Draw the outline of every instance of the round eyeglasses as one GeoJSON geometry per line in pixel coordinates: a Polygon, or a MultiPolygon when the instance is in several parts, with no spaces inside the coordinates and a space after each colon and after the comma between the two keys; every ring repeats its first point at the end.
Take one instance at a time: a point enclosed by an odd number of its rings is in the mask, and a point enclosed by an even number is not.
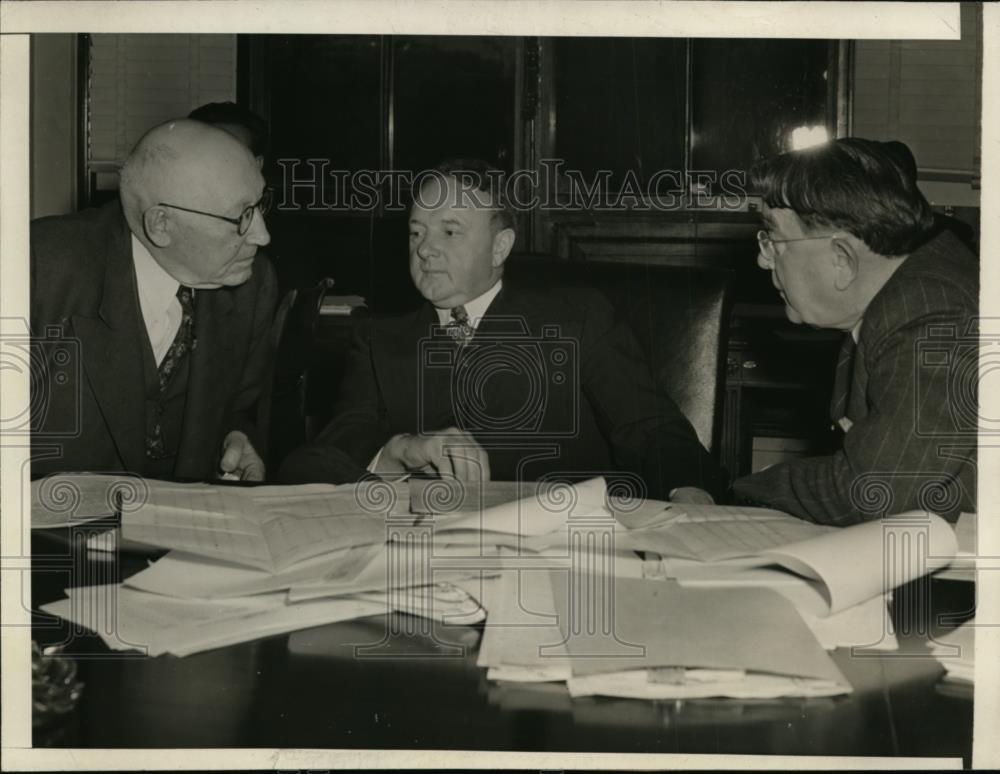
{"type": "Polygon", "coordinates": [[[827,239],[833,238],[837,234],[785,239],[773,239],[767,231],[762,229],[757,232],[756,237],[762,255],[769,260],[774,260],[777,255],[775,245],[781,243],[797,242],[827,239]]]}
{"type": "Polygon", "coordinates": [[[255,214],[259,209],[261,216],[265,216],[271,208],[273,200],[273,189],[269,187],[264,189],[261,198],[255,203],[246,207],[237,219],[230,217],[184,207],[159,201],[157,205],[214,218],[225,221],[237,226],[238,235],[242,236],[249,232],[255,214]]]}

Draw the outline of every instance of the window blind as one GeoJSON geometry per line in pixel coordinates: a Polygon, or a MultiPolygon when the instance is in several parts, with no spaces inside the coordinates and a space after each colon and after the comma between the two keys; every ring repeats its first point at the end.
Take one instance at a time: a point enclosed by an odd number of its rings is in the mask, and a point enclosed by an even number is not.
{"type": "Polygon", "coordinates": [[[117,189],[117,170],[138,139],[149,129],[165,120],[184,116],[195,107],[210,102],[235,100],[236,87],[236,35],[160,34],[93,34],[91,38],[88,86],[87,169],[97,190],[117,189]]]}
{"type": "Polygon", "coordinates": [[[957,41],[857,41],[855,48],[853,104],[853,135],[880,140],[896,139],[907,143],[917,159],[921,180],[976,181],[979,164],[982,49],[981,11],[977,4],[963,3],[961,10],[961,39],[957,41]]]}

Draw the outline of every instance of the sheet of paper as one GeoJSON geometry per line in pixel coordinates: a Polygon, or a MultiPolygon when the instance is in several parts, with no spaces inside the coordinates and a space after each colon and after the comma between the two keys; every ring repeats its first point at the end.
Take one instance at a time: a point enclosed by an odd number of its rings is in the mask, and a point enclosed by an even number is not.
{"type": "Polygon", "coordinates": [[[628,529],[640,529],[653,527],[676,519],[681,506],[657,500],[634,500],[612,501],[609,505],[610,509],[618,522],[628,529]]]}
{"type": "Polygon", "coordinates": [[[555,574],[545,569],[504,572],[501,576],[500,596],[496,608],[490,612],[486,627],[493,635],[488,660],[483,665],[497,667],[512,667],[550,670],[554,668],[568,669],[567,652],[562,643],[564,638],[558,622],[552,586],[554,574],[563,583],[566,573],[555,574]]]}
{"type": "Polygon", "coordinates": [[[259,524],[251,518],[255,512],[248,490],[232,487],[216,487],[205,484],[163,484],[143,507],[122,518],[122,537],[165,548],[176,549],[273,571],[273,561],[259,524]]]}
{"type": "Polygon", "coordinates": [[[340,488],[333,492],[330,486],[244,488],[173,484],[159,488],[153,498],[136,512],[123,519],[123,536],[128,539],[274,572],[330,551],[384,541],[386,537],[385,514],[402,508],[393,489],[374,490],[369,486],[340,488]],[[382,513],[374,509],[376,505],[385,509],[382,513]]]}
{"type": "Polygon", "coordinates": [[[850,692],[850,686],[837,682],[771,675],[751,674],[729,680],[695,681],[680,685],[652,682],[646,670],[571,677],[566,683],[572,697],[598,695],[626,698],[669,700],[719,697],[749,699],[772,699],[788,697],[817,697],[837,695],[850,692]]]}
{"type": "Polygon", "coordinates": [[[617,540],[619,545],[642,551],[653,551],[665,557],[685,558],[709,562],[753,555],[763,551],[832,532],[835,528],[812,524],[775,510],[755,508],[739,508],[724,506],[701,506],[684,504],[673,506],[663,517],[644,528],[630,530],[617,540]]]}
{"type": "Polygon", "coordinates": [[[124,584],[132,588],[152,593],[184,598],[229,598],[285,590],[295,584],[322,578],[328,573],[335,570],[352,549],[341,549],[311,559],[276,573],[236,565],[226,562],[177,551],[171,551],[145,569],[125,579],[124,584]]]}
{"type": "Polygon", "coordinates": [[[366,592],[354,595],[355,599],[382,603],[386,608],[413,615],[440,621],[449,625],[470,625],[482,622],[486,619],[486,612],[475,598],[457,585],[445,582],[438,582],[428,586],[399,588],[388,591],[384,590],[366,592]]]}
{"type": "Polygon", "coordinates": [[[894,650],[899,647],[889,621],[886,595],[876,597],[831,615],[829,610],[828,595],[821,582],[804,578],[779,566],[741,566],[730,563],[705,563],[688,560],[664,559],[659,562],[663,573],[657,577],[674,579],[685,588],[713,588],[764,587],[776,590],[792,603],[825,649],[856,646],[882,650],[894,650]]]}
{"type": "MultiPolygon", "coordinates": [[[[576,602],[577,620],[568,615],[559,617],[575,676],[668,666],[737,669],[770,674],[826,680],[847,685],[847,681],[803,621],[791,603],[775,591],[766,588],[728,589],[687,589],[674,582],[616,578],[611,601],[588,614],[606,616],[602,621],[579,620],[579,615],[588,615],[587,602],[576,602]],[[608,624],[613,627],[614,637],[605,633],[608,624]],[[607,618],[607,610],[613,610],[613,618],[607,618]]],[[[554,583],[553,588],[557,611],[570,610],[570,590],[554,583]]],[[[579,588],[599,588],[600,578],[576,581],[579,588]]]]}
{"type": "Polygon", "coordinates": [[[961,513],[954,528],[958,546],[956,556],[948,567],[936,573],[936,578],[969,582],[975,582],[976,578],[977,538],[977,513],[961,513]]]}
{"type": "Polygon", "coordinates": [[[538,482],[492,481],[484,483],[459,481],[450,479],[422,479],[410,478],[409,483],[410,511],[415,514],[446,514],[474,512],[536,496],[540,486],[538,482]]]}
{"type": "Polygon", "coordinates": [[[99,634],[108,646],[117,649],[131,649],[146,650],[151,655],[158,655],[168,651],[171,644],[188,636],[191,630],[203,624],[234,618],[261,610],[271,609],[285,605],[281,594],[229,602],[210,602],[202,600],[185,600],[148,594],[115,584],[111,585],[73,588],[67,590],[68,599],[43,606],[43,610],[79,624],[99,634]]]}
{"type": "Polygon", "coordinates": [[[404,560],[405,550],[402,555],[395,553],[400,550],[398,545],[380,544],[376,551],[363,557],[359,554],[359,560],[368,557],[367,563],[360,562],[352,568],[336,565],[321,577],[298,581],[289,588],[289,601],[295,601],[384,590],[391,587],[421,586],[440,581],[455,583],[462,579],[474,580],[496,561],[498,553],[494,550],[475,555],[472,560],[468,559],[470,552],[464,547],[435,546],[433,556],[417,556],[414,561],[404,560]],[[457,560],[448,564],[449,559],[457,560]]]}
{"type": "Polygon", "coordinates": [[[806,577],[812,577],[822,582],[828,594],[829,610],[834,613],[883,594],[898,586],[949,565],[957,552],[956,534],[948,523],[934,514],[919,512],[909,512],[880,520],[855,525],[759,554],[763,560],[778,563],[806,577]]]}
{"type": "Polygon", "coordinates": [[[82,473],[57,473],[31,482],[31,528],[54,528],[71,526],[95,519],[114,517],[123,507],[127,511],[134,509],[149,496],[149,489],[162,483],[137,476],[82,473]]]}
{"type": "Polygon", "coordinates": [[[605,506],[606,486],[603,478],[599,477],[581,483],[560,485],[539,490],[538,495],[445,519],[436,521],[435,526],[437,532],[461,530],[475,530],[525,536],[545,535],[566,527],[570,517],[597,516],[605,515],[612,522],[613,518],[605,506]]]}
{"type": "Polygon", "coordinates": [[[295,605],[286,605],[283,593],[225,601],[185,600],[155,595],[116,585],[66,590],[69,598],[41,608],[46,611],[80,624],[97,632],[110,647],[117,649],[140,649],[153,656],[170,653],[180,656],[298,629],[386,612],[385,606],[377,601],[348,599],[323,600],[295,605]]]}

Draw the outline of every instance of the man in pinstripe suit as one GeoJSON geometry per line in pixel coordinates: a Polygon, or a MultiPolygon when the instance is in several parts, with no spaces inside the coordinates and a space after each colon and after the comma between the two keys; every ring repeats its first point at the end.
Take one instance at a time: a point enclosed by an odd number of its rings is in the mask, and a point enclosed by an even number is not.
{"type": "Polygon", "coordinates": [[[844,525],[910,510],[934,511],[953,521],[961,511],[976,510],[976,474],[979,260],[950,232],[936,229],[931,208],[916,186],[915,164],[905,145],[846,138],[811,149],[783,154],[761,163],[752,174],[763,199],[758,264],[768,270],[793,322],[845,331],[831,406],[832,419],[844,433],[842,448],[833,455],[803,458],[781,463],[736,481],[734,489],[738,500],[770,506],[816,522],[844,525]]]}

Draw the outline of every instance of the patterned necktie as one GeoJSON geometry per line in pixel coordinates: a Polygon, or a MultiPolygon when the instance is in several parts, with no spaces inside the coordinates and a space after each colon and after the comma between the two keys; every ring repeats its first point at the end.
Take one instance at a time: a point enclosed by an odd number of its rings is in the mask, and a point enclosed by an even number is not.
{"type": "Polygon", "coordinates": [[[471,324],[465,307],[460,305],[451,309],[451,313],[452,321],[447,325],[447,329],[451,337],[460,349],[467,345],[474,335],[475,330],[471,324]]]}
{"type": "Polygon", "coordinates": [[[187,353],[195,348],[197,343],[194,333],[194,314],[193,291],[190,287],[180,286],[177,292],[177,298],[180,303],[182,312],[181,322],[174,339],[158,368],[158,374],[160,398],[155,407],[154,425],[146,439],[146,455],[152,459],[160,459],[167,456],[162,435],[161,423],[163,408],[162,400],[170,380],[187,353]]]}

